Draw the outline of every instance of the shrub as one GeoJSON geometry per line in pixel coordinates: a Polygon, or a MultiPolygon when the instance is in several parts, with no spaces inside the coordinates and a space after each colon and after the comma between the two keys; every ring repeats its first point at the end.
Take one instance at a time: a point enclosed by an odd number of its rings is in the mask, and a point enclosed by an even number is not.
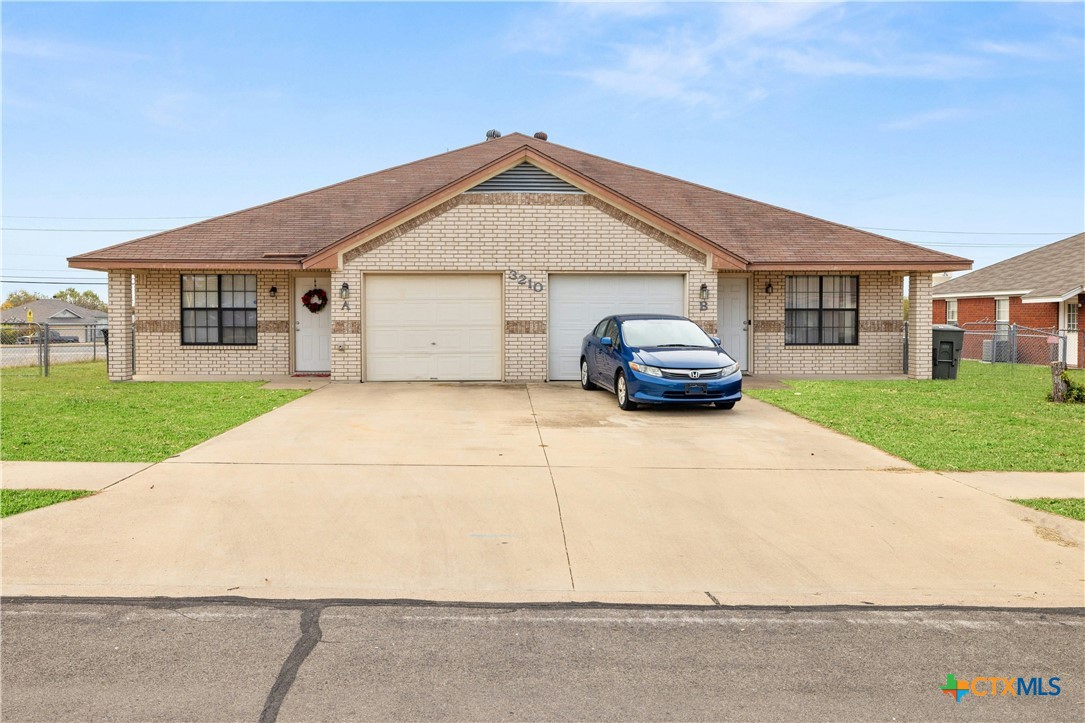
{"type": "Polygon", "coordinates": [[[1085,403],[1085,385],[1078,383],[1071,378],[1068,373],[1064,371],[1061,376],[1067,387],[1066,402],[1085,403]]]}
{"type": "MultiPolygon", "coordinates": [[[[1065,389],[1064,401],[1068,403],[1085,403],[1085,385],[1078,383],[1064,370],[1059,377],[1060,380],[1065,389]]],[[[1048,401],[1055,401],[1053,392],[1049,392],[1047,396],[1048,401]]]]}

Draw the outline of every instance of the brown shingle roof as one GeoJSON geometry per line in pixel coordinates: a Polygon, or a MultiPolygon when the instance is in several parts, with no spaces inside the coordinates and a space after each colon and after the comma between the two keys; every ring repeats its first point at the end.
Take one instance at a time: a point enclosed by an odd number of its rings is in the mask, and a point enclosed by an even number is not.
{"type": "Polygon", "coordinates": [[[1081,233],[955,278],[936,287],[935,295],[940,298],[952,298],[958,295],[997,295],[1009,292],[1025,292],[1023,298],[1061,298],[1085,287],[1085,233],[1081,233]]]}
{"type": "Polygon", "coordinates": [[[549,161],[612,194],[619,203],[627,202],[731,258],[737,266],[848,265],[879,265],[905,268],[911,265],[942,269],[968,269],[971,261],[726,193],[519,134],[514,134],[399,166],[245,210],[72,257],[71,266],[123,268],[135,262],[204,265],[220,263],[299,267],[303,259],[327,250],[349,238],[446,191],[483,169],[504,159],[515,164],[516,154],[531,151],[545,164],[549,161]]]}

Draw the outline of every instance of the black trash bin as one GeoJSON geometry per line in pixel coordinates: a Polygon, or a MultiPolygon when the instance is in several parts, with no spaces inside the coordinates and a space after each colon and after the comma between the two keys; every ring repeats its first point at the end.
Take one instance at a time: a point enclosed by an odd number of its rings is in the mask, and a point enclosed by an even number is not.
{"type": "Polygon", "coordinates": [[[956,379],[962,350],[965,330],[959,327],[951,325],[933,325],[933,368],[932,379],[956,379]]]}

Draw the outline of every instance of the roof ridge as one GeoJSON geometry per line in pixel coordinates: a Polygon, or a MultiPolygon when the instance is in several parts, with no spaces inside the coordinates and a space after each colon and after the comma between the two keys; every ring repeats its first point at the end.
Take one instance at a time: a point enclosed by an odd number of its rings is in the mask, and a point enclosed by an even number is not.
{"type": "MultiPolygon", "coordinates": [[[[543,156],[552,162],[587,178],[594,184],[603,188],[637,206],[641,207],[708,244],[745,263],[750,263],[749,259],[732,249],[727,248],[717,241],[708,238],[701,233],[674,219],[657,209],[652,208],[636,200],[598,179],[557,159],[536,146],[525,143],[523,147],[528,148],[543,156]]],[[[557,147],[606,161],[610,160],[559,144],[553,144],[557,147]]],[[[636,167],[625,164],[620,164],[637,170],[646,171],[636,167]]]]}
{"type": "MultiPolygon", "coordinates": [[[[514,146],[508,151],[464,174],[457,177],[422,196],[416,198],[394,209],[375,220],[360,227],[354,229],[313,252],[305,254],[305,258],[319,255],[365,230],[379,224],[383,221],[419,203],[424,199],[432,196],[441,194],[446,189],[455,185],[465,178],[480,170],[483,166],[495,163],[502,158],[514,155],[518,150],[532,147],[524,143],[518,146],[514,146]]],[[[394,167],[386,170],[392,170],[453,153],[483,145],[485,141],[441,154],[424,158],[414,162],[394,167]]],[[[503,138],[510,138],[514,135],[523,135],[518,133],[513,133],[503,138]]],[[[497,141],[502,139],[498,138],[489,140],[497,141]]],[[[367,177],[363,176],[358,179],[367,177]]]]}
{"type": "Polygon", "coordinates": [[[925,251],[940,254],[950,259],[967,260],[961,257],[927,248],[914,243],[875,233],[834,221],[744,196],[648,169],[601,156],[560,144],[554,143],[558,147],[623,167],[646,173],[725,196],[787,213],[796,215],[873,237],[883,239],[921,249],[925,251]]]}

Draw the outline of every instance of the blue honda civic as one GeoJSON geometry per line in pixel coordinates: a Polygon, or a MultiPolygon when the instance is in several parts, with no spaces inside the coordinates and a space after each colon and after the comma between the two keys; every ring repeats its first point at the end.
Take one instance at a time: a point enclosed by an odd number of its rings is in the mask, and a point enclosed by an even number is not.
{"type": "Polygon", "coordinates": [[[691,320],[678,316],[638,314],[610,316],[602,320],[583,340],[580,363],[581,385],[587,390],[603,387],[615,393],[622,410],[634,410],[642,403],[659,404],[680,403],[713,404],[720,409],[731,409],[741,398],[742,377],[738,364],[720,347],[720,340],[707,334],[691,320]]]}

